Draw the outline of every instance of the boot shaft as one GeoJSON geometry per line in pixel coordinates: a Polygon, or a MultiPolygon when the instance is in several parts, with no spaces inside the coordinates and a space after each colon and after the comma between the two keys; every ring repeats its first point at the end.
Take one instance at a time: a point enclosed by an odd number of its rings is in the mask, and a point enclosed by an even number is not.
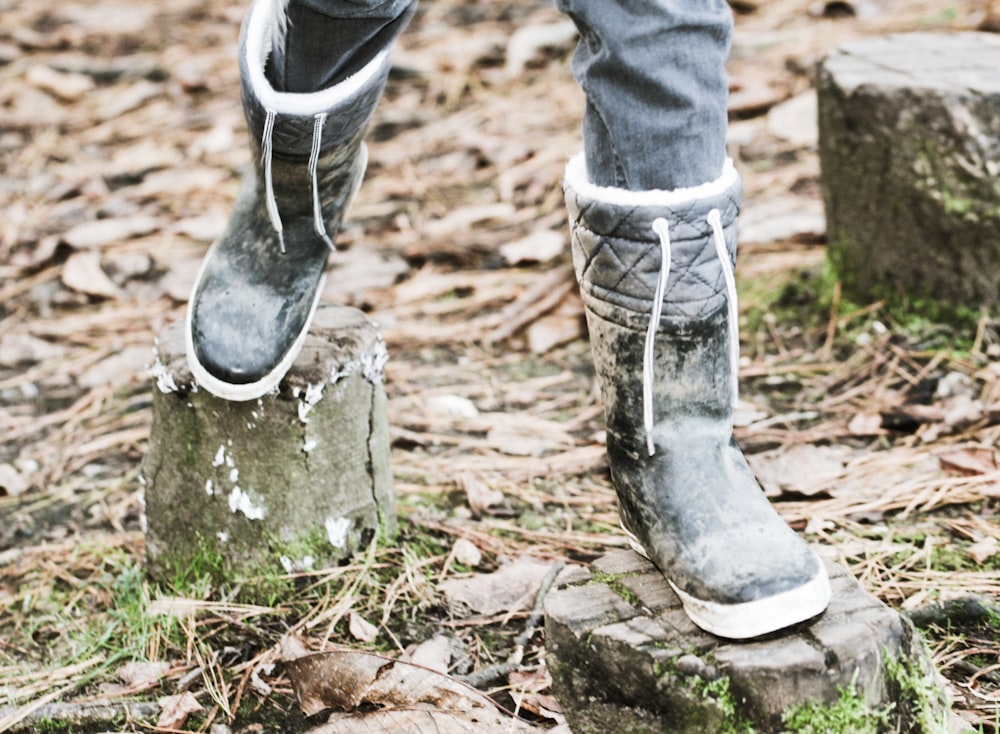
{"type": "Polygon", "coordinates": [[[736,392],[738,341],[733,273],[742,185],[730,162],[718,180],[688,190],[634,192],[590,185],[580,156],[570,162],[564,185],[570,217],[573,260],[585,306],[593,354],[607,419],[609,451],[651,455],[678,433],[712,433],[724,445],[730,440],[736,392]]]}

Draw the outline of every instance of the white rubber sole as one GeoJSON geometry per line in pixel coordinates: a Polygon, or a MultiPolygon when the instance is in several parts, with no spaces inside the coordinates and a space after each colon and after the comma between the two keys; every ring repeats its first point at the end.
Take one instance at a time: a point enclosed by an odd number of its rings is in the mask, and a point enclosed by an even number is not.
{"type": "MultiPolygon", "coordinates": [[[[758,600],[736,604],[722,604],[697,598],[681,590],[668,578],[668,582],[681,601],[685,612],[691,621],[700,628],[714,635],[730,639],[750,639],[786,628],[821,614],[828,606],[832,593],[825,568],[817,557],[818,572],[815,577],[797,588],[758,600]]],[[[648,560],[648,555],[635,536],[623,527],[631,547],[648,560]]]]}

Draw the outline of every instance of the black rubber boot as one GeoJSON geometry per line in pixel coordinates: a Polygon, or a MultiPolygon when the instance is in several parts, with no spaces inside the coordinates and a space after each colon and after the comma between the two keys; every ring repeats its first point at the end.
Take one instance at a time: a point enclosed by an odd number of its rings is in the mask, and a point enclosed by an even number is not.
{"type": "Polygon", "coordinates": [[[382,51],[351,76],[328,89],[306,95],[276,92],[265,76],[274,16],[271,1],[255,1],[243,26],[239,51],[243,104],[252,140],[252,165],[223,236],[208,250],[187,308],[187,357],[196,381],[216,396],[235,401],[254,399],[275,389],[298,355],[322,291],[326,263],[345,210],[361,182],[366,164],[363,136],[384,87],[390,64],[388,50],[382,51]]]}
{"type": "Polygon", "coordinates": [[[809,619],[825,610],[831,593],[824,565],[774,510],[759,487],[732,435],[738,358],[735,291],[732,275],[741,184],[730,161],[719,180],[687,190],[636,192],[590,184],[582,155],[569,163],[564,184],[572,231],[573,260],[585,304],[592,348],[606,413],[608,456],[623,525],[635,547],[654,562],[680,596],[689,617],[700,627],[719,636],[738,639],[754,637],[809,619]]]}

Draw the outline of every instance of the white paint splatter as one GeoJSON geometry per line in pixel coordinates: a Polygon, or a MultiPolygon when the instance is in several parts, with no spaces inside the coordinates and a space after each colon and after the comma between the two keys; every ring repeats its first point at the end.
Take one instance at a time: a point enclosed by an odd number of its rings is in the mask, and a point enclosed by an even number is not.
{"type": "Polygon", "coordinates": [[[228,542],[230,536],[228,532],[224,531],[219,531],[216,535],[218,540],[222,543],[228,542]]]}
{"type": "Polygon", "coordinates": [[[205,484],[205,490],[207,495],[212,496],[214,495],[214,486],[212,480],[208,479],[205,484]]]}
{"type": "Polygon", "coordinates": [[[214,467],[219,467],[224,463],[225,459],[225,453],[226,453],[224,444],[220,446],[213,460],[212,465],[214,467]]]}
{"type": "Polygon", "coordinates": [[[294,560],[286,556],[281,556],[279,560],[286,573],[294,573],[312,570],[315,565],[315,560],[311,555],[307,555],[298,560],[294,560]]]}
{"type": "Polygon", "coordinates": [[[330,544],[336,548],[341,549],[346,546],[348,533],[352,526],[352,521],[344,517],[338,518],[326,518],[325,523],[325,527],[330,544]]]}
{"type": "Polygon", "coordinates": [[[248,493],[244,492],[240,487],[234,487],[227,500],[232,513],[241,512],[249,519],[254,520],[262,520],[266,515],[265,507],[254,504],[253,500],[248,493]]]}
{"type": "Polygon", "coordinates": [[[325,385],[324,383],[308,384],[305,394],[299,402],[298,411],[299,420],[304,423],[308,422],[308,414],[312,409],[322,398],[325,385]]]}
{"type": "Polygon", "coordinates": [[[147,370],[148,374],[155,380],[158,389],[164,394],[179,391],[173,375],[157,357],[152,365],[147,370]]]}
{"type": "Polygon", "coordinates": [[[318,444],[318,440],[314,437],[308,439],[304,441],[302,448],[303,452],[310,453],[315,449],[318,444]]]}
{"type": "Polygon", "coordinates": [[[230,471],[229,477],[229,481],[234,484],[238,481],[239,477],[239,469],[234,467],[230,471]]]}

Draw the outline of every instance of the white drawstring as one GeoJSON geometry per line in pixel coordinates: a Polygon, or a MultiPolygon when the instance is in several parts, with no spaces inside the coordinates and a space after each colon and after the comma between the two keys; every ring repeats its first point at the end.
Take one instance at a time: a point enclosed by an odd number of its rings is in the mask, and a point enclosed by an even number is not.
{"type": "Polygon", "coordinates": [[[707,219],[713,230],[716,252],[721,265],[727,291],[727,301],[729,310],[730,364],[731,393],[732,405],[734,410],[738,402],[739,388],[738,370],[739,366],[739,326],[738,321],[739,313],[735,280],[733,268],[725,238],[721,220],[721,215],[718,209],[712,209],[708,214],[707,219]]]}
{"type": "Polygon", "coordinates": [[[318,169],[318,164],[322,138],[323,128],[327,116],[326,112],[315,115],[312,145],[309,162],[309,171],[312,187],[314,223],[315,231],[323,240],[331,251],[335,251],[335,247],[326,230],[319,194],[318,169]]]}
{"type": "Polygon", "coordinates": [[[283,233],[283,227],[274,193],[273,178],[272,172],[273,132],[276,114],[275,110],[267,109],[262,141],[262,150],[266,195],[266,208],[273,228],[278,235],[281,252],[285,253],[285,247],[283,233]]]}
{"type": "MultiPolygon", "coordinates": [[[[654,390],[655,340],[662,312],[663,301],[671,267],[671,246],[668,220],[657,217],[651,227],[660,239],[661,265],[654,296],[644,347],[643,378],[643,420],[649,455],[655,455],[655,447],[652,433],[654,424],[654,390]]],[[[726,243],[719,210],[713,208],[706,217],[712,229],[716,254],[720,262],[726,286],[729,324],[732,406],[736,405],[738,398],[739,341],[737,296],[733,268],[726,243]]]]}
{"type": "Polygon", "coordinates": [[[671,266],[671,254],[669,224],[665,218],[656,218],[652,224],[652,229],[660,238],[661,265],[653,301],[650,320],[647,330],[644,348],[643,377],[643,419],[649,455],[654,456],[655,450],[652,433],[654,422],[653,408],[655,352],[655,339],[662,311],[662,306],[671,266]]]}

